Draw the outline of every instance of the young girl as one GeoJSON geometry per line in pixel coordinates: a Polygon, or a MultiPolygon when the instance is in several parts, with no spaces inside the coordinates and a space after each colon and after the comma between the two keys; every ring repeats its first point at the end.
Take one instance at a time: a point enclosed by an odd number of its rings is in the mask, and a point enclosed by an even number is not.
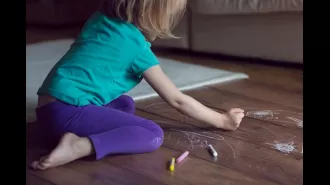
{"type": "Polygon", "coordinates": [[[89,155],[94,155],[98,160],[109,154],[129,154],[151,152],[159,148],[163,141],[163,131],[158,125],[151,121],[134,115],[135,106],[132,98],[124,94],[140,83],[143,78],[148,82],[164,101],[180,112],[195,119],[218,128],[229,130],[236,130],[244,117],[244,110],[236,108],[230,110],[225,114],[220,114],[204,106],[192,98],[180,92],[163,72],[156,57],[150,48],[150,42],[157,38],[173,37],[171,30],[181,17],[186,5],[186,0],[104,0],[101,4],[100,9],[89,18],[78,37],[67,52],[53,68],[38,91],[38,106],[36,110],[37,121],[46,139],[51,142],[56,142],[57,146],[50,154],[32,163],[32,168],[42,170],[58,166],[89,155]]]}

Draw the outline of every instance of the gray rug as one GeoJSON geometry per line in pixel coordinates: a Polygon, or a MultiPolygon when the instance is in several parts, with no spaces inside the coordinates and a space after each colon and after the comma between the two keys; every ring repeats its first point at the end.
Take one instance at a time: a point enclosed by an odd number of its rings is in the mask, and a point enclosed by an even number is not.
{"type": "MultiPolygon", "coordinates": [[[[65,54],[73,40],[69,39],[62,40],[26,45],[26,72],[27,76],[26,81],[26,117],[27,121],[31,121],[35,120],[34,109],[36,107],[37,99],[36,92],[39,87],[50,70],[59,59],[65,54]]],[[[181,62],[163,58],[159,58],[162,68],[167,75],[180,90],[186,90],[198,88],[207,85],[248,78],[247,74],[231,72],[224,70],[214,69],[201,66],[183,63],[181,62]]],[[[158,96],[152,88],[144,81],[129,92],[127,94],[137,100],[158,96]]]]}

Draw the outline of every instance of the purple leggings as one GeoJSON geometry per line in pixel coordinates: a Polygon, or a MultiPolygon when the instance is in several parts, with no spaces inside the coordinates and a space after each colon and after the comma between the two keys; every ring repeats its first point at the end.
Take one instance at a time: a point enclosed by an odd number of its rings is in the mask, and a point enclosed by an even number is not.
{"type": "Polygon", "coordinates": [[[60,101],[53,102],[36,109],[37,121],[44,136],[48,141],[58,143],[61,137],[65,133],[70,132],[82,137],[88,137],[91,141],[94,147],[96,154],[96,160],[100,159],[109,154],[128,154],[152,152],[160,147],[163,142],[164,134],[160,126],[151,121],[134,115],[135,109],[134,101],[130,96],[123,95],[105,106],[101,106],[89,105],[81,107],[70,105],[60,101]]]}

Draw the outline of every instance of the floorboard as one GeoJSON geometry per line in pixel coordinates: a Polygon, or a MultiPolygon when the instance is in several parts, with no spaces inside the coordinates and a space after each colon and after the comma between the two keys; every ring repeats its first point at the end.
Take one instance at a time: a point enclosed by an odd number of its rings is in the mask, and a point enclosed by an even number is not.
{"type": "Polygon", "coordinates": [[[137,111],[138,115],[151,119],[155,122],[163,126],[164,128],[168,129],[168,125],[163,123],[172,123],[171,126],[175,125],[179,125],[184,130],[191,128],[197,129],[198,130],[202,129],[205,131],[214,132],[213,136],[214,135],[219,135],[230,137],[239,140],[246,141],[246,142],[272,149],[279,151],[271,145],[276,141],[282,141],[283,143],[287,142],[287,143],[291,142],[295,143],[295,150],[288,154],[300,158],[302,157],[301,148],[302,150],[302,131],[295,129],[286,129],[280,126],[269,124],[265,124],[264,122],[251,119],[248,118],[244,119],[239,129],[234,132],[224,131],[220,129],[215,129],[204,124],[197,122],[193,119],[187,118],[182,119],[179,114],[176,114],[173,110],[169,116],[151,113],[137,111]]]}
{"type": "Polygon", "coordinates": [[[303,106],[303,95],[302,93],[294,92],[294,90],[290,91],[286,90],[282,90],[278,88],[275,88],[270,85],[261,84],[250,80],[241,80],[235,82],[223,84],[215,85],[212,86],[213,88],[226,92],[237,94],[243,96],[273,103],[282,105],[290,108],[294,108],[300,110],[302,110],[303,106]]]}
{"type": "Polygon", "coordinates": [[[26,176],[26,185],[56,185],[54,184],[53,184],[47,181],[43,180],[40,178],[30,173],[27,173],[26,176]]]}
{"type": "Polygon", "coordinates": [[[166,147],[162,147],[154,152],[146,154],[140,155],[121,156],[117,156],[113,158],[106,158],[105,160],[112,164],[114,164],[133,171],[137,173],[146,175],[152,178],[157,179],[163,183],[168,184],[176,184],[180,185],[193,184],[191,185],[210,184],[215,185],[224,183],[225,184],[235,184],[239,185],[244,184],[276,184],[269,181],[263,180],[259,178],[253,178],[243,173],[230,169],[209,161],[204,160],[199,157],[191,156],[185,162],[180,165],[176,165],[176,171],[172,173],[167,171],[168,161],[173,157],[178,156],[182,153],[166,147]]]}
{"type": "MultiPolygon", "coordinates": [[[[143,112],[137,111],[137,115],[139,115],[155,121],[157,123],[165,130],[165,135],[164,146],[170,148],[183,152],[187,150],[193,155],[213,163],[230,168],[253,177],[258,177],[278,183],[283,184],[298,184],[302,179],[300,178],[302,173],[302,155],[286,155],[272,148],[268,145],[263,146],[227,135],[222,130],[209,130],[187,124],[177,121],[143,112]],[[219,154],[217,161],[213,158],[205,147],[206,144],[212,144],[219,154]]],[[[263,135],[263,139],[267,137],[267,135],[263,135]]]]}

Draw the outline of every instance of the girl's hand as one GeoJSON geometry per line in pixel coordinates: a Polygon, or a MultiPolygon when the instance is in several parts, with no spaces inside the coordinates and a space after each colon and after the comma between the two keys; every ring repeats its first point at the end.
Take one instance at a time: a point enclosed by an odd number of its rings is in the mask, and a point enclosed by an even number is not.
{"type": "Polygon", "coordinates": [[[235,130],[239,127],[242,120],[245,115],[244,114],[244,110],[243,110],[239,108],[232,108],[234,109],[230,109],[227,113],[223,114],[222,115],[222,119],[219,123],[219,126],[217,127],[222,128],[228,130],[235,130]]]}

